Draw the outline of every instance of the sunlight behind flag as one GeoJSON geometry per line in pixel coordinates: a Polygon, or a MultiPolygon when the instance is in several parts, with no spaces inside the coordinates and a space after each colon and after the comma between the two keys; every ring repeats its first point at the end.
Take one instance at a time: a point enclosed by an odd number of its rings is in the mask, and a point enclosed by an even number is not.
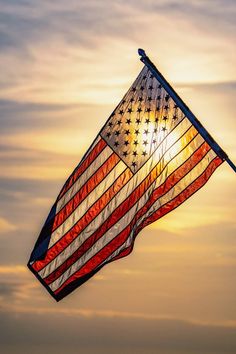
{"type": "Polygon", "coordinates": [[[129,90],[112,113],[78,166],[67,180],[50,212],[29,260],[28,266],[54,298],[58,301],[89,279],[107,263],[126,256],[133,250],[135,237],[144,227],[160,218],[181,204],[206,183],[213,172],[224,161],[213,150],[190,121],[178,104],[166,90],[146,64],[129,90]]]}

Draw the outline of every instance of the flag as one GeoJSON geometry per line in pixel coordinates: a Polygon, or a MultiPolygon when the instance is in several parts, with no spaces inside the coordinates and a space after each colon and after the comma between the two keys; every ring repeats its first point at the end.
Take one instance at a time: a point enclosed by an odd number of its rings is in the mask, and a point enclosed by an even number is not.
{"type": "Polygon", "coordinates": [[[59,194],[43,227],[30,258],[28,266],[53,297],[58,301],[82,284],[108,263],[128,255],[132,251],[137,234],[146,226],[162,217],[180,205],[205,184],[215,170],[223,161],[213,150],[190,121],[178,104],[166,90],[146,64],[135,81],[108,119],[82,160],[68,179],[59,194]]]}

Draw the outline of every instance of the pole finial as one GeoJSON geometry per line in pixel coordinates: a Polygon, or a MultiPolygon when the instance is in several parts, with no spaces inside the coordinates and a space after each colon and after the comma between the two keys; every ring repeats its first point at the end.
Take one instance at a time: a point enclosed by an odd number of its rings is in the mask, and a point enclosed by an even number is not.
{"type": "Polygon", "coordinates": [[[227,161],[231,168],[236,172],[236,167],[219,145],[215,141],[208,132],[202,125],[195,116],[189,109],[183,101],[159,71],[146,54],[143,49],[139,48],[138,53],[141,57],[140,59],[150,71],[162,86],[165,90],[172,98],[177,105],[197,130],[200,134],[210,146],[215,153],[223,160],[227,161]]]}
{"type": "Polygon", "coordinates": [[[145,51],[143,49],[139,48],[138,50],[138,54],[143,58],[147,57],[145,51]]]}

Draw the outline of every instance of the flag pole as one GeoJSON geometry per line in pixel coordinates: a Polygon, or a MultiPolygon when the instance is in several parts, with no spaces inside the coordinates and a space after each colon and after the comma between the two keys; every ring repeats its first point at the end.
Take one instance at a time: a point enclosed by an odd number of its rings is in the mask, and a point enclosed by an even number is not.
{"type": "Polygon", "coordinates": [[[236,173],[236,167],[232,161],[230,160],[228,156],[208,132],[202,125],[201,123],[191,111],[188,107],[162,75],[146,54],[143,49],[138,49],[138,53],[141,57],[140,60],[145,64],[160,83],[163,87],[176,103],[189,120],[198,131],[200,134],[211,147],[214,152],[222,159],[226,161],[236,173]]]}

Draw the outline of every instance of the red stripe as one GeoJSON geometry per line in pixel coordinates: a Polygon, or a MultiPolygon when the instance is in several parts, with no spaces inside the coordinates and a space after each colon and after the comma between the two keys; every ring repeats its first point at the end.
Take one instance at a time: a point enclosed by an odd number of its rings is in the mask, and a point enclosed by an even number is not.
{"type": "MultiPolygon", "coordinates": [[[[122,202],[104,223],[97,229],[95,233],[90,236],[81,246],[84,251],[85,244],[87,249],[97,240],[112,226],[129,210],[146,191],[155,180],[162,172],[159,165],[156,165],[151,171],[147,178],[142,181],[130,195],[127,199],[122,202]]],[[[46,256],[44,260],[36,261],[33,266],[36,271],[38,271],[45,267],[52,260],[68,246],[83,230],[81,227],[80,222],[77,222],[59,241],[49,249],[46,256]]],[[[191,134],[188,133],[188,137],[189,141],[197,134],[195,128],[191,134]]]]}
{"type": "MultiPolygon", "coordinates": [[[[217,156],[208,166],[202,175],[197,178],[196,180],[177,196],[172,200],[158,210],[154,213],[141,224],[135,233],[134,237],[146,226],[156,220],[160,218],[181,204],[204,185],[208,180],[214,171],[223,161],[217,156]]],[[[95,269],[100,265],[127,240],[127,236],[129,236],[131,229],[131,224],[133,227],[133,220],[126,228],[107,245],[101,250],[93,257],[82,267],[69,278],[54,292],[56,295],[65,287],[72,282],[81,277],[91,272],[95,269]]],[[[126,255],[132,251],[132,245],[118,255],[113,260],[121,258],[121,254],[126,255]]]]}
{"type": "MultiPolygon", "coordinates": [[[[164,183],[155,190],[149,198],[148,202],[138,211],[133,220],[133,224],[149,209],[153,202],[168,191],[187,174],[187,172],[193,168],[206,154],[210,149],[209,145],[204,142],[185,163],[176,170],[166,179],[164,183]]],[[[127,199],[125,208],[121,203],[121,208],[119,216],[114,216],[115,212],[108,218],[106,222],[77,249],[60,267],[48,276],[46,281],[48,285],[49,284],[62,274],[86,252],[98,239],[104,235],[104,234],[110,227],[109,220],[114,224],[125,214],[129,211],[133,204],[134,203],[128,203],[129,201],[127,199]],[[109,226],[104,226],[107,221],[109,226]]],[[[141,196],[144,194],[142,192],[141,196]]]]}
{"type": "MultiPolygon", "coordinates": [[[[161,217],[165,215],[176,208],[186,200],[190,197],[202,187],[203,187],[213,173],[220,165],[223,161],[217,156],[208,166],[204,173],[200,176],[189,186],[180,194],[166,204],[161,207],[157,210],[150,216],[143,221],[139,226],[135,232],[134,238],[139,232],[145,227],[161,218],[161,217]]],[[[120,252],[117,256],[112,259],[112,261],[124,257],[128,255],[132,252],[133,244],[130,245],[130,246],[120,252]]],[[[140,218],[146,211],[146,207],[145,205],[142,212],[140,209],[140,218]]]]}
{"type": "MultiPolygon", "coordinates": [[[[90,236],[81,246],[84,251],[86,245],[86,250],[97,240],[112,226],[129,210],[146,191],[155,180],[162,172],[159,165],[158,165],[153,168],[148,177],[141,182],[126,200],[123,201],[104,223],[97,229],[95,233],[90,236]]],[[[80,224],[77,222],[71,230],[66,234],[54,245],[48,251],[46,256],[44,260],[38,261],[34,263],[35,270],[41,270],[45,266],[68,246],[82,231],[80,224]]],[[[192,139],[192,134],[188,134],[189,141],[192,139]]],[[[197,134],[194,128],[193,134],[197,134]]]]}
{"type": "Polygon", "coordinates": [[[137,234],[142,229],[151,223],[157,220],[171,211],[176,208],[186,200],[198,190],[206,183],[217,167],[218,167],[222,164],[223,160],[217,156],[211,162],[208,166],[204,173],[200,176],[190,185],[181,193],[172,200],[153,213],[150,217],[146,218],[140,225],[137,230],[137,234]]]}
{"type": "MultiPolygon", "coordinates": [[[[120,204],[117,208],[103,224],[98,228],[96,232],[91,235],[81,246],[82,251],[86,251],[97,240],[112,226],[116,223],[118,219],[124,215],[136,202],[145,192],[151,184],[158,177],[158,173],[160,169],[159,166],[153,169],[150,174],[131,194],[127,199],[120,204]]],[[[35,270],[42,269],[43,266],[38,267],[39,263],[45,266],[68,246],[82,231],[80,223],[76,223],[72,229],[59,240],[61,241],[57,243],[48,251],[44,260],[35,262],[33,266],[35,270]]]]}
{"type": "MultiPolygon", "coordinates": [[[[117,208],[105,222],[98,228],[96,232],[89,237],[85,242],[88,247],[92,244],[105,233],[107,229],[114,225],[119,218],[126,213],[145,192],[152,182],[158,177],[158,173],[160,168],[154,167],[148,178],[143,181],[131,194],[124,202],[117,207],[117,208]]],[[[33,266],[34,270],[41,270],[45,266],[68,246],[82,231],[80,222],[77,222],[58,242],[49,249],[46,256],[44,260],[35,262],[33,266]]],[[[88,223],[92,220],[91,218],[88,223]]],[[[84,247],[84,243],[82,246],[84,247]]]]}
{"type": "Polygon", "coordinates": [[[107,145],[105,141],[102,138],[94,147],[86,158],[75,170],[72,174],[67,181],[65,185],[62,189],[57,199],[58,200],[65,194],[76,181],[78,178],[89,166],[96,158],[107,145]]]}
{"type": "Polygon", "coordinates": [[[108,174],[120,160],[117,154],[112,154],[100,167],[95,174],[90,177],[83,185],[74,196],[60,211],[55,217],[54,219],[52,231],[53,232],[58,228],[79,205],[88,195],[108,174]]]}
{"type": "MultiPolygon", "coordinates": [[[[90,218],[85,219],[85,220],[81,220],[81,224],[84,221],[86,222],[88,219],[93,218],[97,216],[96,214],[100,212],[107,204],[116,193],[122,188],[123,184],[127,182],[132,176],[132,175],[131,171],[127,168],[125,172],[119,177],[115,183],[100,199],[97,203],[95,203],[93,210],[91,210],[92,216],[91,214],[90,218]],[[94,213],[95,210],[95,215],[94,213]]],[[[81,248],[76,249],[74,253],[62,264],[53,272],[46,278],[44,278],[44,281],[48,284],[49,284],[59,277],[62,274],[84,253],[84,247],[86,247],[86,241],[81,248]]],[[[85,225],[81,225],[82,229],[85,225]]]]}
{"type": "MultiPolygon", "coordinates": [[[[165,205],[155,211],[155,214],[158,215],[157,217],[153,214],[142,222],[135,233],[135,236],[146,226],[151,223],[152,223],[174,209],[181,204],[206,183],[215,170],[223,161],[217,156],[208,166],[206,170],[204,171],[204,175],[199,176],[197,180],[195,180],[193,184],[188,187],[179,195],[167,204],[172,207],[168,209],[165,205]],[[185,200],[181,200],[183,195],[185,195],[185,200]]],[[[135,217],[132,221],[132,226],[147,212],[151,205],[166,193],[178,181],[174,183],[174,179],[164,182],[164,184],[155,190],[148,201],[138,212],[135,217]],[[166,182],[170,183],[168,190],[163,193],[163,186],[166,182]]],[[[115,260],[127,256],[132,251],[133,245],[131,245],[124,250],[118,255],[112,260],[115,260]]],[[[208,146],[205,142],[204,144],[208,146]]]]}
{"type": "Polygon", "coordinates": [[[205,142],[192,154],[190,159],[189,159],[182,165],[176,170],[172,172],[172,174],[164,181],[162,185],[155,189],[145,205],[138,211],[135,217],[135,222],[143,215],[145,214],[155,201],[157,201],[159,198],[163,196],[172,188],[190,171],[194,168],[210,150],[210,146],[205,142]]]}
{"type": "MultiPolygon", "coordinates": [[[[105,207],[110,201],[120,190],[123,186],[125,184],[132,178],[132,172],[127,168],[117,179],[109,189],[90,207],[86,213],[77,223],[77,227],[76,232],[80,233],[105,207]]],[[[37,271],[39,271],[45,267],[50,261],[54,259],[56,255],[62,251],[67,245],[67,239],[61,239],[60,242],[51,247],[46,256],[44,260],[37,261],[31,266],[37,271]]]]}
{"type": "Polygon", "coordinates": [[[118,248],[124,243],[126,238],[129,233],[129,229],[127,235],[127,230],[125,229],[110,242],[106,247],[99,251],[96,255],[96,257],[91,258],[80,270],[75,273],[63,283],[63,285],[57,289],[54,293],[57,294],[66,286],[73,281],[91,272],[92,269],[94,269],[100,264],[107,258],[108,258],[110,254],[114,252],[114,250],[118,248]]]}
{"type": "MultiPolygon", "coordinates": [[[[194,183],[193,185],[186,188],[181,194],[174,199],[168,203],[168,207],[164,206],[155,212],[157,215],[152,215],[144,220],[144,222],[140,225],[135,233],[134,237],[136,237],[139,232],[145,227],[150,224],[159,219],[163,216],[177,207],[194,194],[198,190],[203,187],[215,170],[223,161],[217,156],[208,166],[204,172],[204,176],[201,175],[194,183]]],[[[111,260],[112,261],[117,260],[124,257],[129,255],[133,249],[133,243],[125,249],[121,251],[118,255],[111,260]]]]}
{"type": "Polygon", "coordinates": [[[130,246],[123,250],[115,257],[111,259],[111,262],[127,256],[132,252],[134,244],[132,243],[130,246]]]}

